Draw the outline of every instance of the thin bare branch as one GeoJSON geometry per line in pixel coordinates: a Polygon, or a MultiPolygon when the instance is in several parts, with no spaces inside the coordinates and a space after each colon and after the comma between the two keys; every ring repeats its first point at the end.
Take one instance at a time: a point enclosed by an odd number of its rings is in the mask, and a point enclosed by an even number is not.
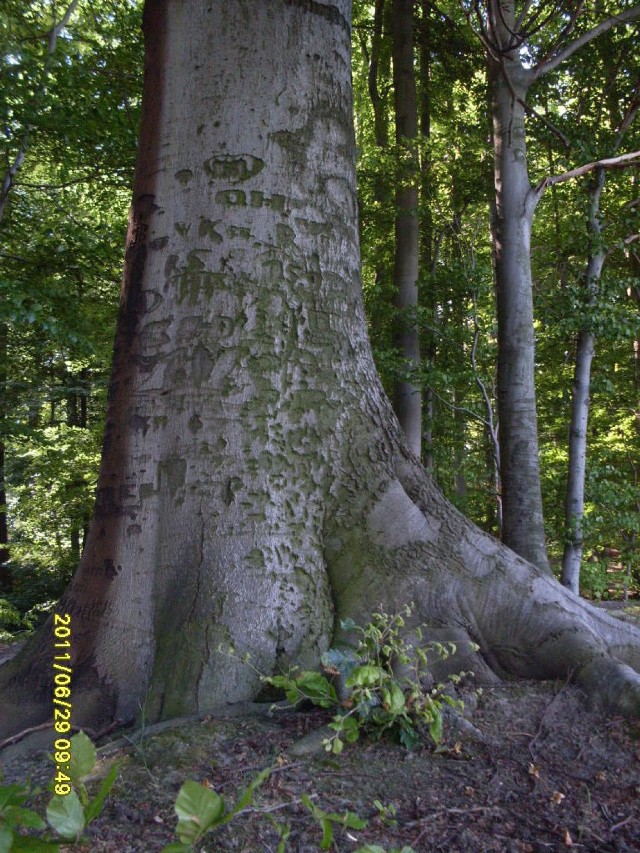
{"type": "Polygon", "coordinates": [[[577,178],[597,169],[607,169],[626,168],[630,166],[640,165],[640,151],[635,151],[621,155],[592,162],[573,169],[561,174],[552,176],[547,176],[537,185],[533,191],[536,196],[536,201],[548,186],[577,178]]]}
{"type": "Polygon", "coordinates": [[[605,257],[607,258],[616,251],[622,247],[626,247],[638,240],[640,240],[640,234],[634,233],[627,236],[607,250],[605,257]]]}
{"type": "Polygon", "coordinates": [[[500,453],[497,432],[494,421],[492,404],[484,383],[480,377],[477,366],[476,356],[480,333],[480,328],[478,319],[476,295],[473,291],[472,296],[473,309],[474,337],[471,352],[471,362],[475,381],[479,388],[484,401],[487,413],[487,417],[484,423],[489,433],[492,444],[495,470],[499,477],[500,465],[500,453]]]}
{"type": "Polygon", "coordinates": [[[544,124],[558,139],[566,149],[570,149],[571,145],[569,138],[545,116],[538,112],[523,99],[518,98],[518,101],[524,108],[527,113],[544,124]]]}
{"type": "Polygon", "coordinates": [[[487,420],[476,412],[465,407],[454,404],[444,398],[439,394],[430,386],[428,386],[429,390],[435,398],[452,411],[455,412],[465,413],[488,428],[488,424],[487,420]]]}
{"type": "Polygon", "coordinates": [[[636,5],[630,9],[606,19],[571,42],[562,47],[558,46],[551,56],[544,59],[533,68],[533,77],[537,79],[556,68],[576,51],[587,44],[600,35],[616,26],[627,23],[640,18],[640,5],[636,5]]]}
{"type": "Polygon", "coordinates": [[[636,198],[627,202],[623,205],[621,209],[622,211],[627,210],[632,210],[640,204],[640,198],[636,198]]]}
{"type": "MultiPolygon", "coordinates": [[[[577,20],[584,10],[585,0],[581,0],[578,4],[574,12],[570,13],[570,17],[568,22],[559,34],[557,44],[561,44],[571,33],[574,30],[577,20]]],[[[551,53],[553,53],[555,49],[551,48],[551,53]]]]}
{"type": "Polygon", "coordinates": [[[523,5],[522,11],[516,20],[514,26],[514,30],[519,33],[523,28],[524,21],[531,8],[532,4],[532,0],[527,0],[523,5]]]}
{"type": "Polygon", "coordinates": [[[523,33],[525,41],[529,39],[534,35],[544,29],[544,28],[557,14],[557,7],[554,5],[548,15],[539,21],[540,16],[543,10],[543,5],[534,13],[529,21],[523,27],[523,33]]]}
{"type": "Polygon", "coordinates": [[[621,139],[624,134],[635,120],[640,106],[640,77],[636,81],[628,107],[617,130],[616,137],[621,139]]]}
{"type": "Polygon", "coordinates": [[[524,39],[518,31],[516,25],[512,29],[507,22],[502,7],[500,0],[498,0],[492,5],[498,10],[498,16],[503,27],[509,35],[509,39],[507,45],[501,47],[501,52],[506,55],[523,43],[524,39]]]}
{"type": "Polygon", "coordinates": [[[478,30],[471,21],[472,11],[466,8],[463,0],[460,0],[459,5],[466,19],[471,32],[475,35],[482,44],[489,56],[497,62],[500,62],[500,55],[490,38],[482,20],[477,2],[473,2],[473,9],[476,13],[478,20],[478,30]]]}
{"type": "Polygon", "coordinates": [[[54,22],[49,34],[49,47],[48,52],[51,56],[55,51],[57,39],[61,32],[68,24],[79,3],[79,0],[72,0],[58,25],[54,22]]]}

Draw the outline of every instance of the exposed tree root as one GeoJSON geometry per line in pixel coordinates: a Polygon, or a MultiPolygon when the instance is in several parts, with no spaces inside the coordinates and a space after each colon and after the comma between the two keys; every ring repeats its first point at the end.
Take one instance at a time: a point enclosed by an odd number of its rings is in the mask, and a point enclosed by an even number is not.
{"type": "MultiPolygon", "coordinates": [[[[336,623],[347,614],[363,625],[379,605],[394,613],[411,601],[416,605],[408,631],[426,624],[425,641],[454,641],[459,652],[444,662],[433,661],[433,678],[439,681],[452,672],[472,671],[479,681],[490,683],[505,677],[574,679],[606,712],[636,717],[640,712],[640,629],[594,607],[472,525],[442,498],[415,459],[406,450],[396,458],[395,473],[370,499],[362,502],[360,516],[326,528],[326,564],[334,595],[336,623]]],[[[2,701],[24,698],[23,706],[0,705],[0,733],[5,736],[51,719],[52,705],[36,690],[29,692],[29,672],[41,685],[46,682],[46,637],[35,657],[38,641],[30,642],[18,657],[0,670],[0,682],[5,682],[2,701]],[[14,686],[7,682],[13,670],[14,686]]],[[[108,684],[85,680],[82,668],[74,695],[74,723],[99,727],[112,723],[115,705],[108,684]]],[[[237,681],[244,665],[241,660],[225,660],[237,681]]],[[[256,697],[255,672],[252,681],[247,680],[246,701],[256,697]]],[[[221,685],[230,673],[219,670],[221,685]]],[[[209,708],[197,707],[193,712],[205,714],[209,708]]],[[[220,699],[211,705],[219,707],[226,700],[220,699]]]]}

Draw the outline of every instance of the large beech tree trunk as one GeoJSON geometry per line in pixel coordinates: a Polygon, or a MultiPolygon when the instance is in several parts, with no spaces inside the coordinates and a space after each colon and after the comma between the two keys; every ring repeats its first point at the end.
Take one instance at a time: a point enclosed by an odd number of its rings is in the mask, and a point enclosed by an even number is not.
{"type": "MultiPolygon", "coordinates": [[[[445,501],[407,445],[378,380],[368,343],[360,291],[349,52],[349,2],[281,0],[258,4],[235,0],[148,0],[144,18],[147,58],[142,126],[97,505],[81,564],[57,611],[72,615],[73,722],[86,725],[193,714],[254,697],[261,687],[253,666],[266,673],[291,663],[313,668],[331,642],[339,616],[365,620],[381,602],[391,611],[414,600],[416,623],[428,622],[436,635],[477,642],[481,651],[461,654],[459,665],[485,675],[564,676],[570,671],[612,705],[631,714],[640,710],[640,678],[627,664],[640,666],[640,632],[596,610],[471,524],[445,501]],[[238,654],[230,659],[219,646],[233,645],[238,654]],[[241,660],[250,651],[253,667],[241,660]]],[[[0,706],[3,734],[51,718],[52,626],[50,622],[0,674],[0,706]]]]}

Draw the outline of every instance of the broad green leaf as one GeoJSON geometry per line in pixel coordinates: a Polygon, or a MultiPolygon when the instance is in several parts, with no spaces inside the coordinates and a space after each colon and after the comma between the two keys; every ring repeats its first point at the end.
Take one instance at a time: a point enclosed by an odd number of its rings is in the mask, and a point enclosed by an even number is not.
{"type": "Polygon", "coordinates": [[[174,807],[178,818],[177,835],[183,843],[193,843],[205,833],[208,829],[219,821],[224,812],[224,802],[218,794],[210,789],[194,781],[190,780],[184,783],[179,791],[174,807]]]}
{"type": "Polygon", "coordinates": [[[271,768],[265,768],[254,778],[233,807],[219,822],[220,826],[228,822],[251,802],[254,791],[268,779],[271,773],[271,768]]]}
{"type": "Polygon", "coordinates": [[[11,849],[12,853],[41,853],[59,853],[60,849],[60,845],[54,842],[46,841],[37,837],[25,836],[15,836],[14,843],[11,849]],[[15,840],[19,837],[19,841],[15,840]]]}
{"type": "Polygon", "coordinates": [[[9,806],[4,811],[4,816],[8,823],[16,826],[20,825],[28,828],[37,829],[44,829],[46,825],[45,821],[33,810],[24,808],[19,806],[9,806]]]}
{"type": "Polygon", "coordinates": [[[324,833],[320,844],[321,849],[326,850],[331,848],[333,841],[333,826],[331,820],[324,817],[320,819],[320,824],[324,833]]]}
{"type": "Polygon", "coordinates": [[[2,814],[4,806],[9,805],[22,805],[27,799],[30,793],[29,788],[21,785],[15,785],[0,786],[0,814],[2,814]]]}
{"type": "Polygon", "coordinates": [[[331,726],[336,728],[349,743],[355,742],[359,738],[361,722],[354,716],[346,716],[338,719],[339,725],[331,724],[331,726]]]}
{"type": "Polygon", "coordinates": [[[442,715],[438,712],[436,712],[432,721],[429,725],[429,731],[433,741],[437,744],[442,739],[443,722],[442,715]]]}
{"type": "Polygon", "coordinates": [[[346,687],[352,687],[356,686],[371,687],[377,685],[384,678],[385,674],[384,670],[380,667],[370,664],[365,664],[355,668],[346,680],[346,687]]]}
{"type": "Polygon", "coordinates": [[[411,724],[407,722],[407,723],[400,726],[399,737],[400,741],[405,748],[410,751],[414,749],[418,744],[420,740],[419,734],[411,724]]]}
{"type": "Polygon", "coordinates": [[[193,853],[193,845],[179,842],[172,842],[161,849],[160,853],[193,853]]]}
{"type": "Polygon", "coordinates": [[[47,820],[51,827],[63,838],[67,840],[75,840],[83,830],[85,825],[84,813],[77,794],[73,788],[69,795],[64,796],[54,795],[47,806],[47,820]]]}
{"type": "Polygon", "coordinates": [[[107,775],[103,781],[97,794],[90,801],[84,810],[86,824],[88,824],[101,813],[104,802],[115,782],[120,768],[119,764],[115,763],[110,769],[107,775]]]}
{"type": "Polygon", "coordinates": [[[4,825],[0,825],[0,853],[10,853],[14,836],[13,833],[9,827],[4,825]]]}
{"type": "Polygon", "coordinates": [[[296,680],[297,686],[313,703],[322,707],[330,707],[337,704],[337,695],[333,686],[324,675],[318,672],[310,671],[303,671],[296,680]]]}
{"type": "Polygon", "coordinates": [[[87,735],[81,731],[74,735],[71,739],[71,759],[69,765],[69,774],[74,784],[77,784],[92,771],[96,762],[97,754],[95,746],[87,735]]]}
{"type": "Polygon", "coordinates": [[[382,690],[382,704],[389,713],[397,715],[406,710],[406,705],[404,693],[398,684],[394,683],[382,690]]]}
{"type": "Polygon", "coordinates": [[[290,686],[292,679],[288,676],[284,676],[263,676],[262,679],[274,687],[282,689],[286,689],[290,686]]]}
{"type": "Polygon", "coordinates": [[[363,829],[367,826],[368,822],[367,820],[362,818],[356,814],[348,811],[343,814],[333,813],[329,813],[325,816],[333,822],[345,827],[359,830],[363,829]]]}

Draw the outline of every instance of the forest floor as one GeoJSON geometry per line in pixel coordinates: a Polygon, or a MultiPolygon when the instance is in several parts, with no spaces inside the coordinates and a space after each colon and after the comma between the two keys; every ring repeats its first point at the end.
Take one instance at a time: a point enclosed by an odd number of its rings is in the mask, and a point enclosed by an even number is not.
{"type": "MultiPolygon", "coordinates": [[[[411,753],[389,741],[352,743],[338,757],[308,746],[321,739],[313,734],[330,719],[325,711],[276,711],[272,715],[207,718],[158,728],[100,747],[96,778],[104,776],[115,759],[122,762],[119,776],[101,816],[89,826],[87,842],[63,849],[87,853],[155,853],[175,838],[174,802],[181,784],[189,778],[205,783],[223,796],[228,807],[264,767],[274,768],[269,778],[255,791],[252,803],[228,825],[206,836],[196,849],[200,851],[277,852],[283,826],[290,828],[285,850],[306,853],[321,850],[322,827],[301,799],[306,794],[317,808],[342,815],[349,810],[368,821],[362,830],[336,826],[331,850],[349,853],[369,843],[388,849],[409,846],[415,851],[461,851],[467,853],[486,851],[558,851],[573,848],[582,851],[640,851],[640,722],[606,718],[587,707],[578,690],[566,684],[517,681],[467,694],[467,727],[449,723],[439,747],[426,743],[411,753]]],[[[19,743],[0,753],[7,781],[30,779],[45,788],[54,771],[45,749],[27,755],[19,743]]]]}

